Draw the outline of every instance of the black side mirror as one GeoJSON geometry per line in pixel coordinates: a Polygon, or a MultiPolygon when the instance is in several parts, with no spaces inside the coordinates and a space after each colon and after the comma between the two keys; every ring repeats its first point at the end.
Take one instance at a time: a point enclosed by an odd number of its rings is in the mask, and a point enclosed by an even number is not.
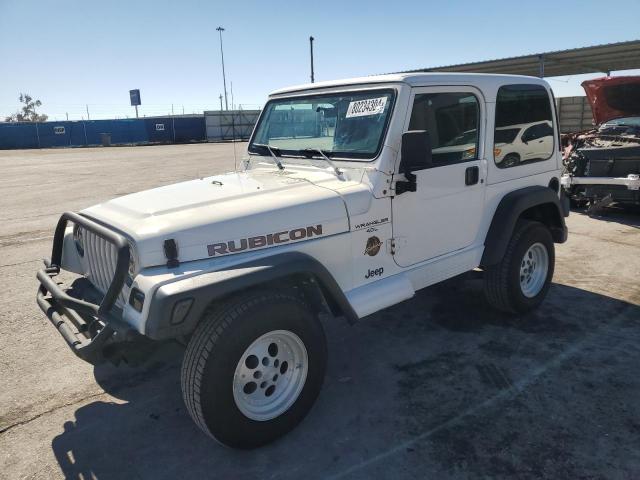
{"type": "Polygon", "coordinates": [[[401,154],[400,172],[405,174],[420,170],[426,169],[432,167],[432,152],[429,132],[425,130],[414,130],[405,132],[402,137],[401,154]]]}
{"type": "Polygon", "coordinates": [[[412,172],[429,168],[432,166],[432,154],[431,143],[429,133],[425,130],[415,130],[405,132],[402,137],[401,152],[401,159],[399,172],[404,174],[406,181],[400,181],[396,182],[395,190],[397,195],[407,192],[413,192],[417,191],[416,175],[412,172]]]}

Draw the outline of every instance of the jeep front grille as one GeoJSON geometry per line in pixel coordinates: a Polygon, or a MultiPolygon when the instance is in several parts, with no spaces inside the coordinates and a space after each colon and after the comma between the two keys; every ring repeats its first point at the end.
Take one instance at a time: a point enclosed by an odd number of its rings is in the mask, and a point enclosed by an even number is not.
{"type": "MultiPolygon", "coordinates": [[[[91,282],[101,293],[105,294],[112,282],[115,272],[117,261],[117,250],[115,245],[86,229],[82,228],[82,232],[84,247],[84,256],[86,263],[87,270],[85,275],[91,282]]],[[[118,296],[116,305],[121,308],[127,301],[126,297],[125,286],[118,296]]]]}

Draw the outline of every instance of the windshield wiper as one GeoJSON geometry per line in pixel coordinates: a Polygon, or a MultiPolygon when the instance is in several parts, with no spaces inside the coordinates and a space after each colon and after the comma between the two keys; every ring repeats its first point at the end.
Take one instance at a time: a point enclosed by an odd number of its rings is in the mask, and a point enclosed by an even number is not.
{"type": "Polygon", "coordinates": [[[277,166],[279,170],[284,170],[284,166],[279,159],[278,156],[282,156],[279,147],[272,147],[268,145],[264,144],[258,144],[254,143],[253,146],[261,148],[266,149],[269,153],[274,162],[277,166]],[[278,152],[276,153],[273,152],[278,152]]]}
{"type": "Polygon", "coordinates": [[[337,176],[341,176],[343,172],[339,169],[322,149],[311,148],[307,148],[300,151],[303,154],[308,158],[312,158],[315,153],[319,154],[331,167],[334,171],[337,176]]]}

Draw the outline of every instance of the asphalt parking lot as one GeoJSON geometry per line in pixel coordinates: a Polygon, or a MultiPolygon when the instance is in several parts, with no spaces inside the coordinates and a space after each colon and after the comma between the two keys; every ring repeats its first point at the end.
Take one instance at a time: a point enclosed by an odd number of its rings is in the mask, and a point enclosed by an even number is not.
{"type": "Polygon", "coordinates": [[[297,429],[275,444],[250,452],[227,450],[203,435],[191,421],[182,403],[179,380],[181,347],[169,344],[141,368],[91,367],[75,357],[35,305],[36,273],[42,257],[49,256],[54,224],[63,210],[77,210],[115,196],[233,168],[232,144],[52,150],[0,151],[0,252],[0,478],[234,478],[588,478],[639,479],[640,473],[640,213],[612,209],[599,219],[576,212],[569,217],[570,241],[557,247],[556,275],[547,300],[538,311],[517,318],[500,314],[485,306],[478,275],[466,275],[422,291],[411,300],[378,313],[351,327],[340,321],[326,322],[330,359],[324,388],[313,411],[297,429]]]}

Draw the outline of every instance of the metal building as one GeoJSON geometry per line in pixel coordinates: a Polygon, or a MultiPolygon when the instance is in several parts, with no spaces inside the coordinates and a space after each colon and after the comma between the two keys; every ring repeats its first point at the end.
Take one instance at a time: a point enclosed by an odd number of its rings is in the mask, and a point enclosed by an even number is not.
{"type": "Polygon", "coordinates": [[[575,97],[565,97],[556,99],[556,103],[561,133],[571,133],[588,130],[594,127],[592,112],[591,107],[586,96],[577,96],[575,97]]]}
{"type": "Polygon", "coordinates": [[[230,110],[226,111],[204,111],[207,142],[216,142],[236,140],[248,140],[260,113],[260,110],[230,110]]]}
{"type": "MultiPolygon", "coordinates": [[[[429,67],[406,71],[402,73],[421,72],[462,72],[527,75],[531,76],[548,77],[595,73],[609,75],[613,72],[640,68],[640,40],[614,43],[571,49],[538,53],[514,57],[435,67],[429,67]]],[[[587,130],[593,128],[592,110],[585,96],[560,98],[556,100],[561,133],[569,133],[587,130]]]]}
{"type": "Polygon", "coordinates": [[[609,74],[614,71],[636,69],[640,68],[640,40],[634,40],[625,42],[614,43],[564,50],[538,53],[507,58],[436,67],[430,67],[411,70],[403,73],[418,72],[461,72],[511,74],[547,77],[595,73],[609,74]]]}

